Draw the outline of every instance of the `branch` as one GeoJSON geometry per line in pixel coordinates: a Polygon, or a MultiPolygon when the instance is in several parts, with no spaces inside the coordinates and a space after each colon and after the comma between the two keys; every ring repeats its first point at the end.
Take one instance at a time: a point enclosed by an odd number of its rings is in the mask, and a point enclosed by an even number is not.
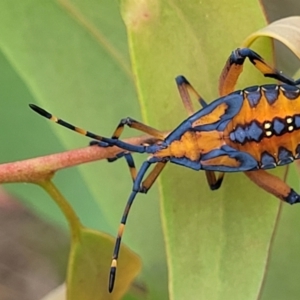
{"type": "MultiPolygon", "coordinates": [[[[29,159],[21,161],[6,163],[0,165],[0,183],[26,182],[31,183],[36,183],[51,179],[58,170],[90,162],[114,157],[123,150],[115,146],[103,148],[96,145],[55,154],[29,159]]],[[[145,144],[152,144],[158,141],[150,136],[141,136],[139,137],[134,137],[123,140],[124,142],[135,145],[145,144]]]]}

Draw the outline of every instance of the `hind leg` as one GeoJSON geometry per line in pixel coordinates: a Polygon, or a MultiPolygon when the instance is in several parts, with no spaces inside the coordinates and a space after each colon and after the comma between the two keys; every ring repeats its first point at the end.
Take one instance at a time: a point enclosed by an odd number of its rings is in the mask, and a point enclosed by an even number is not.
{"type": "Polygon", "coordinates": [[[253,182],[263,189],[272,194],[281,200],[291,204],[299,203],[300,201],[300,195],[298,194],[282,180],[276,176],[269,173],[264,170],[259,170],[255,171],[252,171],[244,172],[253,182]]]}

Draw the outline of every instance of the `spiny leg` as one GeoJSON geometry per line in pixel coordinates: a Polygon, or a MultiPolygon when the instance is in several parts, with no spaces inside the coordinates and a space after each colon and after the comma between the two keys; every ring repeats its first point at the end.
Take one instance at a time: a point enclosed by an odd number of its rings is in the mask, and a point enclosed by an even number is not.
{"type": "Polygon", "coordinates": [[[150,189],[154,182],[165,166],[166,162],[158,162],[153,158],[145,162],[144,162],[139,171],[134,182],[133,188],[124,210],[121,220],[117,236],[113,253],[110,272],[109,277],[109,292],[113,291],[116,275],[117,263],[121,242],[122,237],[128,216],[130,209],[135,198],[138,193],[146,193],[150,189]],[[151,164],[157,162],[155,166],[142,183],[142,181],[144,176],[151,164]]]}
{"type": "Polygon", "coordinates": [[[219,173],[218,178],[216,176],[214,171],[205,171],[206,176],[208,184],[209,184],[211,190],[218,190],[222,183],[224,178],[224,174],[223,172],[219,173]]]}
{"type": "MultiPolygon", "coordinates": [[[[135,164],[133,157],[131,153],[126,151],[123,151],[116,154],[115,157],[109,158],[107,158],[107,161],[110,162],[114,162],[120,158],[124,157],[126,161],[127,165],[129,169],[130,175],[132,179],[133,183],[136,177],[137,173],[137,172],[135,164]]],[[[90,144],[90,146],[96,145],[100,147],[106,147],[110,146],[106,144],[98,141],[91,141],[90,144]]]]}
{"type": "MultiPolygon", "coordinates": [[[[156,129],[142,123],[133,119],[128,117],[129,118],[125,118],[120,121],[112,136],[112,139],[119,139],[124,130],[124,128],[126,125],[130,127],[150,135],[158,140],[163,140],[165,137],[165,133],[162,132],[156,129]]],[[[125,152],[121,153],[119,153],[115,158],[111,158],[107,161],[112,162],[124,156],[128,164],[128,160],[133,161],[133,157],[129,158],[130,154],[125,152]]]]}
{"type": "MultiPolygon", "coordinates": [[[[120,121],[111,138],[117,140],[119,139],[121,135],[124,130],[125,125],[140,131],[148,134],[155,138],[157,140],[162,140],[165,138],[166,134],[156,129],[142,123],[133,119],[128,117],[129,118],[125,118],[120,121]]],[[[124,153],[120,153],[114,158],[110,158],[109,161],[112,162],[119,158],[123,157],[125,155],[125,151],[124,153]]],[[[101,147],[106,147],[100,141],[100,143],[96,141],[91,141],[89,145],[93,145],[97,144],[101,147]]]]}
{"type": "Polygon", "coordinates": [[[184,106],[189,116],[195,113],[190,96],[190,93],[194,94],[197,98],[199,103],[203,107],[207,106],[207,104],[205,101],[193,87],[184,76],[177,76],[175,80],[184,106]]]}
{"type": "MultiPolygon", "coordinates": [[[[133,157],[131,153],[126,151],[122,151],[122,152],[117,153],[115,157],[106,159],[109,162],[113,162],[119,159],[120,158],[124,157],[126,161],[127,165],[129,169],[130,175],[134,183],[137,173],[137,172],[135,164],[133,157]]],[[[96,145],[102,147],[101,144],[102,143],[97,141],[93,141],[89,144],[92,145],[96,145]]],[[[103,146],[106,147],[107,147],[107,145],[103,146]]]]}
{"type": "Polygon", "coordinates": [[[128,152],[122,152],[118,154],[122,154],[122,157],[124,157],[126,161],[130,172],[130,176],[131,176],[133,183],[136,180],[137,172],[132,154],[128,152]]]}
{"type": "MultiPolygon", "coordinates": [[[[193,115],[194,111],[190,96],[190,93],[194,94],[197,97],[198,101],[202,107],[206,107],[208,105],[205,101],[195,89],[188,81],[184,76],[177,76],[176,81],[181,98],[188,115],[193,115]]],[[[217,179],[214,171],[205,171],[207,181],[209,185],[212,190],[218,189],[221,185],[224,177],[224,173],[220,173],[217,179]]]]}
{"type": "MultiPolygon", "coordinates": [[[[126,125],[130,127],[148,134],[155,138],[157,140],[163,140],[166,134],[156,129],[142,123],[133,119],[128,117],[121,120],[113,133],[112,137],[110,138],[115,139],[119,139],[124,130],[124,129],[126,125]]],[[[113,162],[122,157],[126,159],[127,164],[129,168],[132,180],[134,181],[137,173],[133,157],[132,157],[131,153],[125,151],[118,153],[115,157],[107,159],[108,161],[109,162],[113,162]]],[[[90,145],[94,145],[96,144],[103,147],[103,143],[96,141],[92,141],[91,140],[90,145]]]]}
{"type": "Polygon", "coordinates": [[[238,48],[232,52],[225,65],[222,71],[219,82],[219,91],[221,96],[226,95],[234,91],[234,88],[239,77],[243,69],[243,65],[247,57],[253,65],[266,77],[272,78],[287,84],[292,85],[296,85],[300,84],[300,79],[296,80],[296,81],[274,68],[267,64],[261,56],[252,50],[248,48],[238,48]]]}
{"type": "Polygon", "coordinates": [[[276,176],[269,173],[264,170],[258,170],[256,171],[252,171],[244,172],[252,181],[265,190],[270,193],[282,200],[290,204],[300,203],[300,195],[298,194],[282,180],[276,176]]]}
{"type": "Polygon", "coordinates": [[[137,130],[148,134],[158,139],[158,140],[162,140],[165,138],[166,134],[154,128],[140,122],[129,117],[121,120],[114,132],[112,136],[113,139],[119,139],[123,131],[125,126],[128,126],[137,130]]]}

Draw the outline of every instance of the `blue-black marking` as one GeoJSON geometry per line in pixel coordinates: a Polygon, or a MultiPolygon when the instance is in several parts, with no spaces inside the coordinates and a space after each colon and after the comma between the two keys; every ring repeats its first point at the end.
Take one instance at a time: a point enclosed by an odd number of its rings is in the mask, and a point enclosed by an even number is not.
{"type": "Polygon", "coordinates": [[[230,172],[247,171],[257,169],[258,165],[257,161],[249,154],[245,152],[239,151],[237,151],[232,148],[228,146],[224,146],[226,147],[221,147],[221,149],[217,149],[213,150],[206,154],[202,156],[200,162],[204,162],[207,160],[218,157],[225,156],[223,155],[230,157],[228,158],[234,159],[239,163],[237,166],[219,165],[202,165],[202,169],[205,170],[225,172],[230,172]],[[229,151],[231,149],[234,151],[229,151]]]}
{"type": "Polygon", "coordinates": [[[271,106],[278,98],[279,93],[278,86],[279,85],[271,84],[267,84],[269,85],[264,85],[262,86],[262,90],[266,99],[271,106]]]}
{"type": "Polygon", "coordinates": [[[181,136],[190,130],[193,131],[206,131],[217,130],[222,131],[227,125],[230,120],[240,111],[243,101],[243,97],[238,90],[235,92],[230,94],[226,96],[220,98],[216,100],[202,109],[198,111],[180,124],[180,125],[167,136],[165,140],[166,144],[170,144],[175,140],[180,140],[181,136]],[[219,120],[214,123],[196,126],[193,127],[193,123],[200,119],[204,116],[210,114],[216,107],[226,103],[227,107],[223,115],[221,115],[219,120]]]}
{"type": "Polygon", "coordinates": [[[237,126],[237,128],[229,134],[231,141],[236,142],[243,144],[248,141],[253,141],[253,140],[257,142],[260,141],[263,136],[263,130],[261,129],[261,125],[256,121],[252,121],[250,124],[243,127],[241,125],[237,126]]]}
{"type": "Polygon", "coordinates": [[[251,170],[256,169],[258,165],[256,160],[249,154],[245,152],[235,150],[235,149],[227,145],[223,145],[220,149],[215,149],[201,156],[199,160],[193,161],[186,157],[169,157],[167,158],[170,162],[190,168],[196,170],[207,170],[225,172],[232,172],[247,171],[251,170]],[[227,156],[235,160],[240,163],[236,166],[218,165],[204,165],[201,163],[211,159],[216,158],[222,157],[223,156],[227,156]]]}
{"type": "Polygon", "coordinates": [[[293,160],[293,156],[292,152],[287,149],[286,148],[281,146],[278,151],[278,156],[279,162],[278,160],[278,165],[283,165],[291,163],[293,160]]]}
{"type": "Polygon", "coordinates": [[[287,203],[292,204],[299,203],[300,201],[300,195],[296,193],[292,188],[289,193],[284,199],[287,203]]]}
{"type": "Polygon", "coordinates": [[[234,132],[235,138],[236,141],[242,144],[245,142],[246,137],[246,133],[244,129],[240,126],[238,126],[234,132]]]}
{"type": "Polygon", "coordinates": [[[274,157],[266,151],[264,151],[261,155],[261,162],[262,166],[261,167],[262,169],[266,169],[275,168],[276,166],[276,161],[274,157]]]}
{"type": "Polygon", "coordinates": [[[294,99],[298,98],[299,94],[299,88],[296,86],[287,85],[283,85],[282,84],[281,89],[285,97],[290,100],[294,100],[294,99]]]}
{"type": "Polygon", "coordinates": [[[200,170],[202,167],[199,161],[193,161],[189,159],[186,157],[171,157],[169,158],[170,162],[180,165],[190,168],[194,170],[200,170]]]}
{"type": "Polygon", "coordinates": [[[297,129],[300,128],[300,115],[295,115],[294,118],[294,124],[297,129]]]}
{"type": "Polygon", "coordinates": [[[246,127],[246,132],[249,140],[254,140],[258,142],[262,137],[263,133],[263,131],[260,126],[258,122],[254,121],[252,123],[251,121],[250,127],[249,125],[247,129],[246,127]]]}
{"type": "Polygon", "coordinates": [[[295,150],[296,154],[298,154],[300,157],[300,144],[298,144],[295,150]]]}
{"type": "Polygon", "coordinates": [[[230,132],[229,137],[231,141],[235,142],[236,141],[235,136],[235,132],[233,131],[234,132],[230,132]]]}
{"type": "Polygon", "coordinates": [[[235,64],[242,65],[247,57],[248,57],[251,62],[255,65],[255,60],[257,60],[262,61],[262,57],[260,55],[253,51],[247,48],[239,48],[237,49],[231,53],[230,60],[230,64],[235,64]]]}
{"type": "MultiPolygon", "coordinates": [[[[285,120],[283,120],[279,118],[275,118],[273,122],[273,129],[276,135],[281,135],[286,128],[285,124],[285,120]]],[[[271,131],[271,128],[270,129],[271,131]]]]}
{"type": "Polygon", "coordinates": [[[245,95],[248,101],[250,106],[253,108],[257,106],[261,98],[261,90],[259,86],[253,86],[246,89],[244,89],[245,95]]]}
{"type": "Polygon", "coordinates": [[[186,78],[184,76],[180,75],[176,77],[175,80],[178,86],[179,84],[179,86],[185,84],[190,84],[186,78]]]}
{"type": "Polygon", "coordinates": [[[288,116],[283,119],[276,117],[271,121],[267,121],[262,124],[256,121],[253,121],[249,124],[243,125],[238,125],[233,131],[229,133],[229,137],[232,142],[237,142],[243,144],[249,141],[254,141],[258,142],[264,137],[270,138],[273,134],[277,136],[280,136],[295,129],[300,129],[300,115],[295,115],[293,116],[288,116]],[[271,124],[270,128],[265,128],[266,124],[271,124]],[[272,132],[272,135],[266,135],[266,132],[272,132]],[[287,121],[292,118],[292,122],[288,123],[287,121]]]}

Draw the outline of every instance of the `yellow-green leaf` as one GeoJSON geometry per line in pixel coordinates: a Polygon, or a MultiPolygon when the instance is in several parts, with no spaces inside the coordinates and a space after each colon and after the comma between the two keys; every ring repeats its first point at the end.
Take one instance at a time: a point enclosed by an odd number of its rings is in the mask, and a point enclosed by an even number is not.
{"type": "MultiPolygon", "coordinates": [[[[168,166],[161,176],[160,187],[162,198],[162,216],[167,250],[169,274],[170,299],[258,299],[263,284],[273,232],[279,210],[279,201],[250,182],[241,174],[228,174],[220,190],[213,192],[209,190],[203,173],[198,174],[193,171],[175,166],[168,166]]],[[[168,2],[127,0],[123,2],[123,16],[127,26],[131,49],[131,53],[143,114],[148,123],[163,130],[175,128],[186,116],[179,99],[173,79],[177,75],[185,75],[208,103],[217,98],[218,77],[231,51],[241,45],[243,40],[252,33],[267,25],[259,3],[246,1],[210,1],[168,2]]],[[[248,63],[238,86],[242,87],[269,82],[248,63]]],[[[271,61],[270,41],[265,39],[255,44],[255,48],[267,61],[271,61]]],[[[282,169],[277,171],[278,176],[283,173],[282,169]]]]}
{"type": "Polygon", "coordinates": [[[106,234],[89,229],[82,226],[74,210],[56,187],[51,181],[42,181],[39,184],[51,197],[59,207],[68,221],[71,234],[71,248],[69,257],[67,277],[67,300],[118,300],[125,294],[133,280],[139,272],[141,268],[141,262],[137,255],[132,252],[128,247],[122,246],[120,250],[123,260],[118,265],[116,283],[113,293],[108,293],[108,276],[110,268],[109,261],[111,261],[112,250],[116,240],[106,234]]]}
{"type": "Polygon", "coordinates": [[[114,244],[114,239],[108,236],[92,230],[82,228],[80,234],[80,240],[72,242],[69,263],[67,284],[68,288],[67,295],[67,300],[116,300],[121,298],[129,288],[132,280],[137,275],[141,268],[141,261],[134,253],[124,246],[121,249],[122,259],[118,261],[117,277],[113,293],[108,293],[108,278],[110,266],[112,245],[114,244]]]}
{"type": "Polygon", "coordinates": [[[276,21],[261,29],[255,32],[246,38],[243,43],[243,46],[248,47],[259,37],[269,37],[277,40],[281,42],[297,55],[299,58],[300,56],[300,16],[295,16],[293,17],[289,17],[276,21]]]}

